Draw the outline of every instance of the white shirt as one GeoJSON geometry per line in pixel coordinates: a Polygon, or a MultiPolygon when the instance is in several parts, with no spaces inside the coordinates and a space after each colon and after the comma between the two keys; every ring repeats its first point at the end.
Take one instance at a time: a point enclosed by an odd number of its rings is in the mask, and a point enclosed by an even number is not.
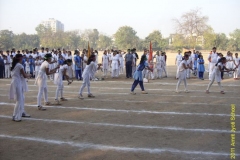
{"type": "Polygon", "coordinates": [[[211,63],[217,63],[218,59],[218,56],[216,52],[214,53],[213,51],[212,54],[209,55],[209,58],[211,58],[211,63]]]}
{"type": "Polygon", "coordinates": [[[180,54],[179,53],[176,57],[177,62],[178,61],[182,61],[182,55],[180,54]]]}

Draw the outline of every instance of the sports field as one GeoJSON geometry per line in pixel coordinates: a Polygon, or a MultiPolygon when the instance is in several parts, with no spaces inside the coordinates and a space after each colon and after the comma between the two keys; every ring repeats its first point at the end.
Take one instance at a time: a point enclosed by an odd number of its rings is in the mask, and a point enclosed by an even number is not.
{"type": "MultiPolygon", "coordinates": [[[[125,79],[124,74],[117,79],[108,78],[103,81],[97,81],[91,82],[91,88],[92,92],[96,97],[93,99],[87,98],[86,88],[84,94],[85,100],[78,99],[78,92],[82,82],[80,81],[74,81],[69,87],[65,81],[64,96],[69,99],[60,106],[53,105],[47,107],[47,111],[41,111],[37,110],[36,99],[38,87],[34,85],[34,80],[29,80],[29,90],[26,94],[25,110],[31,115],[31,118],[23,118],[21,122],[13,122],[11,119],[15,101],[10,101],[7,96],[9,88],[10,80],[0,80],[0,160],[7,160],[21,159],[28,160],[58,159],[79,160],[91,159],[96,160],[136,160],[140,159],[145,160],[223,160],[230,159],[230,154],[231,148],[235,148],[236,159],[240,159],[240,110],[239,106],[240,102],[240,81],[235,81],[226,77],[222,83],[226,94],[220,94],[216,82],[212,87],[209,94],[205,93],[208,82],[206,72],[204,81],[193,78],[188,81],[188,86],[190,93],[183,93],[183,83],[180,88],[181,93],[174,93],[177,81],[174,78],[176,66],[167,66],[169,77],[150,81],[145,87],[149,94],[145,95],[141,94],[139,86],[136,90],[136,95],[129,95],[131,85],[133,81],[132,79],[125,79]],[[235,104],[235,121],[230,121],[232,108],[235,104]],[[236,128],[236,133],[232,132],[231,122],[235,122],[236,128]],[[235,141],[231,140],[231,134],[235,134],[235,141]],[[235,147],[231,146],[231,142],[235,142],[235,147]]],[[[49,81],[49,100],[53,103],[56,87],[53,82],[49,81]]],[[[98,71],[97,75],[102,75],[101,71],[98,71]]]]}

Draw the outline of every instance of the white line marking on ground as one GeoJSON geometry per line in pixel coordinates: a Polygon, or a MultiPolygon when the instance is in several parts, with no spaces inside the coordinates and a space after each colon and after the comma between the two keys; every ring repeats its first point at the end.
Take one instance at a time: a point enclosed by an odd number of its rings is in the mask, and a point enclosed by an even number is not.
{"type": "MultiPolygon", "coordinates": [[[[163,126],[165,127],[157,126],[152,126],[134,125],[117,124],[109,123],[100,123],[82,122],[65,120],[49,119],[45,119],[31,118],[27,118],[23,120],[36,121],[53,122],[61,123],[76,124],[92,125],[97,126],[106,126],[127,128],[131,128],[146,129],[152,129],[165,130],[180,131],[197,132],[205,132],[222,133],[233,133],[229,130],[225,130],[211,129],[204,129],[190,128],[186,128],[170,126],[163,126]]],[[[11,116],[1,115],[0,116],[2,118],[7,118],[11,119],[12,118],[11,116]]],[[[240,133],[240,131],[236,131],[235,133],[240,133]]]]}
{"type": "MultiPolygon", "coordinates": [[[[177,154],[186,154],[195,155],[214,156],[229,156],[229,153],[221,152],[215,152],[195,151],[189,151],[176,149],[168,148],[136,148],[130,147],[114,146],[98,144],[86,143],[78,143],[69,141],[65,141],[49,139],[39,138],[37,137],[15,136],[0,134],[0,137],[3,138],[14,139],[31,141],[45,143],[57,145],[67,145],[83,149],[94,149],[106,151],[111,150],[121,152],[134,152],[141,153],[160,154],[165,152],[169,152],[177,154]]],[[[236,154],[236,156],[239,156],[239,154],[236,154]]]]}
{"type": "MultiPolygon", "coordinates": [[[[156,111],[138,110],[131,110],[115,109],[97,108],[78,107],[64,106],[46,106],[46,108],[52,108],[65,109],[69,109],[86,110],[95,111],[112,112],[118,112],[129,113],[146,114],[157,114],[174,115],[178,115],[201,116],[224,116],[228,117],[232,115],[228,114],[221,114],[203,113],[196,113],[178,112],[162,112],[156,111]]],[[[4,106],[5,105],[13,106],[15,105],[14,103],[10,103],[0,102],[0,105],[4,106]]],[[[35,105],[29,105],[25,104],[26,107],[32,107],[37,108],[37,106],[35,105]]],[[[240,116],[240,115],[236,114],[235,116],[240,116]]]]}

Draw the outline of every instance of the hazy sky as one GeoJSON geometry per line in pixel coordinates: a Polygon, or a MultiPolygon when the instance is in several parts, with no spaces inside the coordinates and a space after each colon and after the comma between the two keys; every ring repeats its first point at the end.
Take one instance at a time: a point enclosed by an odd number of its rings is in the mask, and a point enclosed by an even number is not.
{"type": "Polygon", "coordinates": [[[62,22],[65,27],[65,31],[80,29],[80,30],[97,28],[99,32],[104,33],[110,36],[115,33],[120,26],[128,25],[132,27],[137,31],[137,35],[141,38],[145,38],[150,33],[154,30],[160,30],[165,37],[169,36],[169,34],[175,32],[174,25],[172,19],[181,17],[182,14],[191,10],[192,9],[201,8],[202,14],[209,17],[208,23],[217,33],[222,32],[228,35],[231,32],[237,28],[240,28],[240,0],[0,0],[0,30],[7,29],[12,30],[13,32],[18,34],[24,32],[28,34],[36,33],[35,28],[42,21],[50,18],[54,18],[62,22]]]}

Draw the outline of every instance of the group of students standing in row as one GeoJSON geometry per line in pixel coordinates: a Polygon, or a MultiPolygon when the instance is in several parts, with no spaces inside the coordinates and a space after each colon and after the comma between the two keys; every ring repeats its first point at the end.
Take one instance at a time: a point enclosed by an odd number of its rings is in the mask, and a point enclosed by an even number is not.
{"type": "MultiPolygon", "coordinates": [[[[230,51],[228,51],[227,56],[223,57],[222,53],[217,53],[216,51],[216,47],[213,47],[208,57],[209,65],[208,64],[209,79],[210,81],[206,90],[206,93],[209,93],[209,90],[214,81],[216,81],[219,87],[220,91],[220,93],[224,94],[225,93],[222,88],[221,84],[221,80],[223,79],[224,72],[227,72],[230,78],[233,74],[234,80],[238,80],[238,76],[240,75],[240,58],[238,57],[238,53],[235,53],[235,57],[233,58],[230,51]]],[[[185,92],[188,92],[186,79],[191,77],[190,76],[191,70],[194,75],[197,75],[200,79],[204,80],[203,77],[205,69],[204,65],[204,61],[203,57],[200,52],[193,52],[189,51],[184,53],[184,56],[182,56],[180,50],[178,54],[176,57],[177,70],[176,79],[178,79],[177,87],[176,88],[176,92],[179,93],[179,86],[182,80],[183,82],[184,80],[185,92]]]]}

